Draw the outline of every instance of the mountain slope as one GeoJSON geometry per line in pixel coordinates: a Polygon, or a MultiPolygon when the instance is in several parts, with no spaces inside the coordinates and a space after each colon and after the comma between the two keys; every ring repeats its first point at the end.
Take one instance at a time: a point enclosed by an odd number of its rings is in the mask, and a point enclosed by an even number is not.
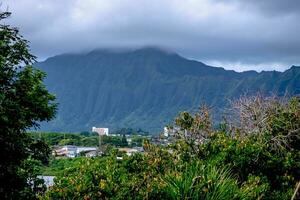
{"type": "Polygon", "coordinates": [[[221,68],[211,67],[199,62],[186,59],[174,53],[152,48],[142,48],[144,49],[119,51],[107,50],[96,50],[86,54],[66,54],[53,57],[35,65],[47,73],[46,84],[49,90],[56,95],[59,103],[59,111],[55,120],[42,126],[43,130],[68,131],[77,131],[88,130],[93,126],[109,127],[113,129],[125,127],[140,128],[152,132],[160,131],[164,125],[170,122],[179,111],[186,110],[195,110],[201,103],[205,102],[214,107],[216,113],[220,113],[220,109],[225,106],[228,100],[239,96],[245,93],[253,93],[260,91],[266,94],[275,93],[282,95],[286,92],[290,94],[300,94],[300,68],[295,66],[284,72],[247,72],[239,73],[221,68]]]}

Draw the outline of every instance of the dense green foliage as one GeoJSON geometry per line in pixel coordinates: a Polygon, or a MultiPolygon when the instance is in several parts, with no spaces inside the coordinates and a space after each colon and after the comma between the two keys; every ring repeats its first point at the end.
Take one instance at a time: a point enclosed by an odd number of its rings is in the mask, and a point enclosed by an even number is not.
{"type": "Polygon", "coordinates": [[[141,128],[152,133],[160,133],[165,125],[171,123],[173,118],[182,110],[195,111],[200,103],[205,102],[214,108],[215,120],[220,121],[223,109],[230,99],[238,98],[245,93],[251,95],[259,90],[267,95],[274,94],[281,96],[287,93],[291,95],[300,94],[300,67],[293,67],[283,72],[268,72],[264,71],[260,73],[253,71],[239,73],[221,68],[212,67],[196,61],[191,61],[176,54],[153,48],[141,48],[143,49],[123,51],[96,50],[89,53],[79,54],[64,54],[50,58],[36,65],[47,72],[46,84],[50,91],[56,94],[59,107],[57,118],[44,126],[44,130],[73,131],[87,130],[94,126],[101,126],[113,129],[125,127],[141,128]]]}
{"type": "Polygon", "coordinates": [[[20,36],[17,29],[8,25],[2,25],[2,21],[11,15],[7,12],[0,12],[0,18],[1,22],[0,29],[0,125],[0,199],[34,199],[40,182],[36,177],[36,167],[40,162],[47,163],[48,155],[50,151],[49,147],[41,141],[32,141],[30,137],[26,134],[26,129],[37,127],[40,121],[49,121],[55,115],[56,106],[53,102],[55,98],[53,95],[49,94],[42,82],[45,76],[44,73],[30,66],[34,61],[35,57],[29,53],[27,41],[20,36]]]}
{"type": "Polygon", "coordinates": [[[55,179],[55,185],[51,187],[41,199],[208,199],[212,200],[225,199],[291,199],[297,184],[300,180],[300,100],[293,97],[289,102],[272,99],[263,99],[259,97],[241,103],[238,111],[240,117],[237,124],[233,122],[223,122],[218,130],[214,130],[210,119],[209,110],[204,107],[194,115],[185,112],[180,114],[174,122],[182,128],[176,132],[173,144],[165,147],[155,146],[146,141],[144,144],[145,154],[135,154],[131,157],[123,156],[123,160],[116,159],[117,151],[112,151],[110,156],[99,158],[79,158],[75,161],[55,179]]]}
{"type": "Polygon", "coordinates": [[[39,169],[40,174],[48,176],[63,176],[64,172],[72,168],[77,167],[79,166],[84,159],[85,158],[79,157],[77,158],[67,158],[55,159],[53,158],[51,159],[49,164],[41,166],[39,169]]]}

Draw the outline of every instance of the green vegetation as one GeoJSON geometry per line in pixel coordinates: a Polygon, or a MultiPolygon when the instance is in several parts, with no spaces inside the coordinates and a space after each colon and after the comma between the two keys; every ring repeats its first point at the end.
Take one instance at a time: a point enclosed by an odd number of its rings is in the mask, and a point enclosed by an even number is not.
{"type": "Polygon", "coordinates": [[[0,90],[0,162],[0,199],[35,199],[36,193],[41,192],[46,188],[39,187],[42,181],[36,178],[37,166],[42,162],[46,164],[50,148],[41,141],[33,141],[26,133],[26,129],[39,127],[39,122],[51,120],[54,116],[56,110],[55,97],[48,92],[43,84],[44,73],[30,66],[35,61],[35,57],[29,52],[28,46],[28,42],[19,35],[18,29],[7,25],[2,25],[2,21],[10,16],[10,12],[0,12],[0,90]]]}
{"type": "MultiPolygon", "coordinates": [[[[203,107],[194,115],[184,112],[179,115],[175,125],[181,128],[175,135],[175,141],[171,146],[163,147],[153,145],[146,141],[144,143],[145,154],[135,154],[129,157],[124,155],[122,160],[116,160],[117,151],[112,150],[109,156],[98,158],[78,158],[70,164],[63,163],[67,168],[60,173],[55,180],[55,184],[40,199],[208,199],[212,200],[225,199],[291,199],[293,194],[300,179],[300,139],[299,135],[300,127],[300,102],[298,98],[293,98],[289,101],[283,101],[273,98],[266,99],[259,96],[251,98],[245,98],[235,103],[231,114],[228,118],[234,116],[235,121],[222,123],[216,131],[210,120],[209,109],[203,107]]],[[[64,160],[59,162],[69,162],[64,160]]]]}
{"type": "Polygon", "coordinates": [[[80,163],[85,159],[83,158],[77,157],[79,158],[67,158],[55,159],[51,159],[50,163],[47,165],[43,165],[45,166],[41,167],[39,172],[43,175],[52,176],[63,176],[64,172],[75,167],[76,167],[80,166],[80,163]]]}

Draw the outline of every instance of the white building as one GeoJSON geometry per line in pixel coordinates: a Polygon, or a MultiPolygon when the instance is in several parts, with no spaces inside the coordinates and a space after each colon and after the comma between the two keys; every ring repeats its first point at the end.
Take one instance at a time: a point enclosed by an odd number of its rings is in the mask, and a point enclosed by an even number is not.
{"type": "Polygon", "coordinates": [[[168,127],[164,127],[163,135],[166,137],[171,137],[175,135],[175,133],[179,131],[181,129],[178,127],[172,127],[174,128],[168,127]]]}
{"type": "Polygon", "coordinates": [[[169,128],[168,127],[164,127],[164,132],[163,132],[165,137],[168,137],[169,135],[169,128]]]}
{"type": "Polygon", "coordinates": [[[107,135],[108,137],[109,133],[109,128],[102,128],[92,127],[92,132],[96,132],[97,133],[100,135],[107,135]]]}

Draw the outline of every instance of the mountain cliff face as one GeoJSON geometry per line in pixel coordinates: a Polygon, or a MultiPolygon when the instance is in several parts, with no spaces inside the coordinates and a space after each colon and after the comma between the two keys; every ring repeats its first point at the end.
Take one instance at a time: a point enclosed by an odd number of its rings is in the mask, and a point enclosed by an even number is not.
{"type": "Polygon", "coordinates": [[[220,115],[222,109],[230,99],[236,98],[245,93],[252,94],[259,91],[267,95],[274,93],[280,95],[287,93],[291,95],[300,94],[300,67],[292,67],[284,72],[263,72],[259,73],[252,71],[239,73],[221,68],[212,67],[196,61],[185,59],[177,54],[153,48],[145,48],[136,50],[117,51],[109,50],[96,50],[86,54],[66,54],[53,57],[35,65],[47,73],[47,77],[45,81],[47,87],[52,93],[56,94],[59,107],[56,119],[49,123],[42,125],[42,130],[63,131],[75,131],[90,130],[92,126],[108,127],[114,129],[125,127],[140,128],[154,133],[161,131],[163,126],[171,122],[178,112],[184,110],[195,111],[200,104],[205,102],[213,107],[216,115],[220,115]]]}

